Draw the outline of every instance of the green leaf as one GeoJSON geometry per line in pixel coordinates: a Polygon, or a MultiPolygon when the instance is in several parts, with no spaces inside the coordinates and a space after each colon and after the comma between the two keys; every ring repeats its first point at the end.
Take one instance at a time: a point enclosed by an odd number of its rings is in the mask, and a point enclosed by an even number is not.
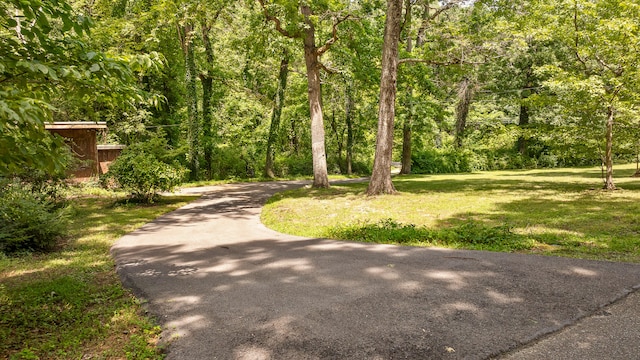
{"type": "Polygon", "coordinates": [[[43,73],[43,74],[47,74],[49,72],[49,68],[43,64],[37,63],[38,64],[34,64],[33,68],[34,68],[39,71],[43,73]]]}

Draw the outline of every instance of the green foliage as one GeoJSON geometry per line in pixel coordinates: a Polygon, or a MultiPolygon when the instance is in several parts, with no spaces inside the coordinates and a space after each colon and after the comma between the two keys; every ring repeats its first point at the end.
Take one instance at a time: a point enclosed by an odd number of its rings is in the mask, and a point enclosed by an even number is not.
{"type": "Polygon", "coordinates": [[[194,197],[173,197],[163,198],[152,205],[128,204],[114,207],[115,195],[104,191],[99,194],[73,188],[73,198],[68,200],[74,212],[68,236],[63,246],[52,252],[35,256],[0,257],[0,323],[0,358],[7,359],[163,359],[162,349],[156,344],[162,330],[144,315],[139,303],[122,285],[115,271],[110,249],[116,239],[162,214],[175,209],[194,199],[194,197]]]}
{"type": "Polygon", "coordinates": [[[52,196],[56,193],[47,193],[41,189],[29,187],[17,181],[0,183],[0,253],[12,253],[24,251],[43,251],[52,249],[60,238],[66,234],[68,222],[66,209],[58,207],[52,196]]]}
{"type": "Polygon", "coordinates": [[[111,180],[115,180],[118,185],[131,194],[134,199],[152,203],[159,192],[172,190],[182,182],[186,171],[176,160],[165,140],[159,137],[155,137],[150,140],[132,145],[125,149],[119,157],[113,162],[103,180],[106,184],[111,180]]]}
{"type": "Polygon", "coordinates": [[[471,172],[480,169],[474,168],[471,160],[472,154],[470,151],[451,148],[446,149],[428,149],[412,154],[412,171],[417,174],[439,174],[448,173],[471,172]]]}
{"type": "MultiPolygon", "coordinates": [[[[23,174],[35,169],[51,172],[62,172],[66,166],[66,157],[60,156],[59,149],[63,143],[46,132],[43,126],[58,116],[74,113],[76,109],[86,104],[100,104],[117,101],[125,102],[136,96],[136,90],[128,86],[131,76],[127,64],[104,54],[87,48],[82,39],[88,34],[90,23],[89,19],[75,12],[67,2],[55,0],[10,0],[0,3],[0,104],[0,176],[23,174]]],[[[70,120],[86,120],[79,117],[70,120]]]]}
{"type": "Polygon", "coordinates": [[[467,221],[455,226],[434,229],[423,227],[419,227],[413,224],[402,224],[390,218],[376,222],[359,225],[351,225],[334,227],[328,231],[328,236],[337,239],[394,244],[406,244],[428,246],[444,245],[449,246],[464,246],[474,249],[491,249],[495,250],[506,249],[518,250],[531,248],[534,244],[520,235],[513,233],[508,225],[491,226],[475,221],[467,221]]]}

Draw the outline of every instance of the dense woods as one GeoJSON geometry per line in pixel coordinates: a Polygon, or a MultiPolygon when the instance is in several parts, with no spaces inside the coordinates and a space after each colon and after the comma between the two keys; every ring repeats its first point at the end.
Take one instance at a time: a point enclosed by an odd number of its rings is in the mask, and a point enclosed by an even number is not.
{"type": "MultiPolygon", "coordinates": [[[[640,5],[631,0],[511,1],[496,0],[316,1],[309,3],[290,0],[229,1],[225,0],[70,0],[7,0],[0,5],[0,128],[0,173],[1,177],[62,173],[70,164],[61,142],[44,131],[46,121],[106,121],[110,132],[99,141],[129,145],[161,138],[167,163],[189,170],[184,175],[192,180],[313,175],[315,187],[329,187],[327,174],[372,174],[378,131],[387,131],[388,149],[381,152],[380,172],[393,161],[402,162],[402,173],[436,173],[515,168],[603,165],[603,186],[614,190],[613,165],[616,161],[634,161],[640,152],[638,113],[640,5]],[[398,32],[387,44],[385,33],[398,32]],[[387,76],[382,68],[392,60],[387,76]],[[385,23],[398,27],[385,32],[385,23]],[[390,12],[399,18],[389,22],[390,12]]],[[[394,191],[386,174],[388,183],[381,192],[394,191]]]]}

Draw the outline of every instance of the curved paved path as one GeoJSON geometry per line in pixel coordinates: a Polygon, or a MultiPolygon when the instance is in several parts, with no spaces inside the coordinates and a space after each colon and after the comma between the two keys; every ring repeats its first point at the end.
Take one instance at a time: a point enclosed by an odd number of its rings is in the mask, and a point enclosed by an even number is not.
{"type": "Polygon", "coordinates": [[[141,297],[146,299],[151,313],[158,316],[165,330],[162,337],[169,342],[168,359],[481,359],[497,356],[536,359],[600,358],[594,350],[603,351],[608,359],[637,357],[640,340],[638,314],[627,309],[639,309],[640,266],[636,265],[527,255],[389,246],[287,236],[267,229],[259,221],[261,206],[272,193],[303,184],[282,182],[229,185],[188,190],[205,193],[202,198],[149,224],[119,240],[113,249],[121,279],[141,297]],[[614,343],[606,326],[628,335],[614,343]],[[585,353],[571,352],[576,349],[587,349],[585,353]],[[624,302],[632,303],[619,309],[624,302]]]}

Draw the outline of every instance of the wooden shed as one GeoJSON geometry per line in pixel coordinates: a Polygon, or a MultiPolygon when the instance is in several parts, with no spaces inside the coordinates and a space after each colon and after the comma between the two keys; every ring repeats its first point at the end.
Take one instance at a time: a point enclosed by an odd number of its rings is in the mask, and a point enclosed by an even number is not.
{"type": "Polygon", "coordinates": [[[64,138],[66,142],[71,148],[74,154],[82,161],[79,167],[73,173],[77,179],[83,180],[100,175],[100,164],[98,155],[97,136],[98,131],[102,131],[107,129],[106,122],[53,122],[55,123],[45,124],[45,128],[51,132],[59,135],[64,138]]]}
{"type": "Polygon", "coordinates": [[[100,174],[105,174],[108,170],[111,163],[119,156],[121,152],[126,146],[124,145],[97,145],[100,174]]]}

